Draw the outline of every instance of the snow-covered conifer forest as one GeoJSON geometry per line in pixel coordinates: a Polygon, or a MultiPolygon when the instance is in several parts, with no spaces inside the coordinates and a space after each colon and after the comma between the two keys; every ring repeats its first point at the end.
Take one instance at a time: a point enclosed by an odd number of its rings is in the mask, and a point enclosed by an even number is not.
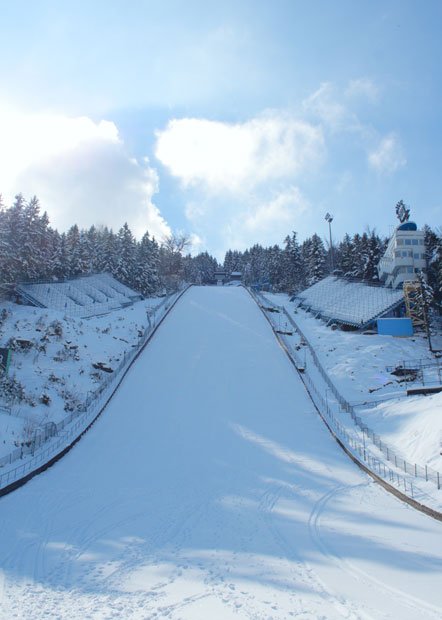
{"type": "MultiPolygon", "coordinates": [[[[301,242],[295,232],[290,232],[279,246],[263,247],[257,243],[245,251],[227,250],[222,265],[206,251],[194,256],[186,253],[189,243],[185,235],[157,240],[146,231],[140,240],[136,239],[126,223],[116,232],[106,227],[81,229],[74,223],[67,232],[61,233],[51,227],[47,214],[42,212],[37,198],[26,199],[20,194],[8,209],[0,200],[0,283],[31,282],[39,279],[68,278],[84,274],[107,271],[125,284],[147,296],[155,294],[164,289],[173,290],[178,281],[202,284],[213,282],[216,269],[222,267],[229,272],[238,271],[243,274],[243,282],[247,285],[259,282],[271,286],[274,291],[295,292],[314,284],[330,271],[331,250],[317,233],[301,242]]],[[[388,240],[379,237],[373,229],[360,234],[346,235],[333,249],[333,265],[344,275],[361,279],[368,282],[377,280],[376,266],[388,240]]],[[[426,227],[426,249],[428,257],[428,280],[435,294],[435,303],[442,301],[442,231],[426,227]]]]}

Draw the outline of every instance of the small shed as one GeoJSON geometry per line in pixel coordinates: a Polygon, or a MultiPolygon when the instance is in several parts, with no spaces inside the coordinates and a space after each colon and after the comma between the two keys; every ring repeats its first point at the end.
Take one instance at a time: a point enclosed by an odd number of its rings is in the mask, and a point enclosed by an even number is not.
{"type": "Polygon", "coordinates": [[[217,285],[224,285],[227,280],[227,272],[224,270],[216,270],[214,276],[215,274],[215,280],[217,285]]]}
{"type": "Polygon", "coordinates": [[[230,274],[230,281],[239,281],[239,283],[242,279],[242,273],[238,271],[235,271],[230,274]]]}

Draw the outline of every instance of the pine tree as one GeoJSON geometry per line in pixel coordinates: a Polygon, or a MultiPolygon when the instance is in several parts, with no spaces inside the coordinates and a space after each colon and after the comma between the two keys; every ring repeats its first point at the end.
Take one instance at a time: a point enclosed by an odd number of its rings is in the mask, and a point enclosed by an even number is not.
{"type": "Polygon", "coordinates": [[[49,225],[49,218],[47,212],[44,212],[37,221],[35,237],[36,239],[36,245],[38,249],[38,254],[37,277],[42,278],[46,278],[52,276],[52,260],[55,244],[56,237],[55,232],[49,225]]]}
{"type": "Polygon", "coordinates": [[[8,280],[8,265],[10,261],[9,254],[10,249],[8,235],[9,230],[8,221],[8,215],[0,193],[0,283],[5,284],[8,280]]]}
{"type": "Polygon", "coordinates": [[[273,289],[278,292],[283,291],[284,275],[283,250],[277,245],[274,245],[268,249],[268,268],[270,284],[273,289]]]}
{"type": "Polygon", "coordinates": [[[435,296],[435,301],[439,309],[439,313],[442,313],[442,235],[438,237],[438,244],[437,251],[435,257],[434,263],[435,271],[434,286],[435,296]]]}
{"type": "Polygon", "coordinates": [[[312,237],[303,243],[302,250],[306,266],[307,282],[307,286],[311,286],[320,280],[325,276],[326,256],[324,245],[320,237],[315,232],[312,237]]]}
{"type": "Polygon", "coordinates": [[[51,274],[57,279],[62,280],[69,277],[68,254],[67,250],[66,233],[59,234],[57,231],[54,236],[52,256],[50,260],[51,266],[51,274]]]}
{"type": "Polygon", "coordinates": [[[337,263],[338,267],[343,273],[343,275],[348,277],[352,275],[354,256],[354,246],[349,234],[345,234],[343,241],[338,245],[338,251],[339,259],[337,263]]]}
{"type": "Polygon", "coordinates": [[[133,287],[136,280],[136,243],[132,233],[129,228],[127,221],[118,232],[118,256],[114,273],[115,277],[129,287],[133,287]]]}
{"type": "Polygon", "coordinates": [[[189,262],[187,268],[188,276],[185,280],[198,284],[212,284],[215,280],[215,273],[219,266],[217,260],[206,252],[203,252],[194,257],[186,257],[189,262]]]}
{"type": "Polygon", "coordinates": [[[290,293],[297,292],[305,288],[306,282],[306,270],[305,261],[302,250],[297,241],[297,233],[293,231],[291,237],[287,236],[284,241],[285,245],[282,258],[283,262],[283,278],[282,285],[284,290],[290,293]]]}
{"type": "Polygon", "coordinates": [[[223,266],[224,270],[229,274],[233,272],[242,272],[244,267],[243,254],[236,250],[233,251],[229,249],[226,253],[223,266]]]}
{"type": "Polygon", "coordinates": [[[98,271],[98,267],[99,261],[98,257],[99,249],[99,234],[95,226],[91,226],[87,231],[81,231],[80,236],[82,249],[81,251],[83,259],[86,264],[86,271],[89,273],[94,273],[98,271]]]}
{"type": "Polygon", "coordinates": [[[232,250],[229,249],[226,253],[224,258],[223,267],[226,272],[230,273],[234,270],[233,267],[233,254],[232,250]]]}
{"type": "Polygon", "coordinates": [[[434,301],[437,307],[441,308],[442,300],[442,236],[439,230],[439,234],[434,231],[426,224],[423,229],[425,233],[425,254],[427,266],[426,270],[428,283],[432,288],[434,292],[434,301]]]}
{"type": "Polygon", "coordinates": [[[80,275],[85,272],[86,266],[84,263],[84,258],[81,246],[80,231],[77,225],[75,223],[68,231],[66,235],[66,249],[67,267],[66,271],[69,277],[74,277],[80,275]]]}
{"type": "Polygon", "coordinates": [[[352,267],[350,275],[356,278],[362,278],[363,274],[365,261],[367,253],[366,251],[367,237],[365,232],[365,238],[357,233],[353,235],[352,241],[353,253],[351,263],[352,263],[352,267]]]}
{"type": "Polygon", "coordinates": [[[105,227],[98,231],[97,245],[98,243],[96,261],[97,259],[97,271],[109,273],[113,275],[115,273],[118,257],[118,241],[116,236],[111,229],[105,227]]]}
{"type": "Polygon", "coordinates": [[[365,281],[373,282],[379,280],[377,266],[382,254],[382,245],[381,241],[374,231],[371,231],[366,242],[366,249],[364,259],[363,271],[362,276],[365,281]]]}
{"type": "Polygon", "coordinates": [[[133,285],[135,289],[139,291],[145,296],[150,296],[155,294],[159,288],[158,264],[159,258],[159,249],[155,239],[151,239],[147,231],[143,236],[141,240],[137,245],[136,252],[135,275],[133,285]]]}
{"type": "Polygon", "coordinates": [[[24,219],[25,201],[21,193],[15,196],[14,204],[6,212],[4,235],[4,239],[7,246],[7,250],[4,259],[4,263],[5,277],[7,282],[17,282],[24,279],[26,271],[26,264],[22,259],[22,248],[25,243],[25,223],[24,219]]]}

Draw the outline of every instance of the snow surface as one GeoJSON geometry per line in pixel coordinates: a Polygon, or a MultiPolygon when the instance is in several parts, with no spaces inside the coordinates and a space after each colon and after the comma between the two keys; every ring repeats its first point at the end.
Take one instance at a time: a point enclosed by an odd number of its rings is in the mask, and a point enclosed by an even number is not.
{"type": "Polygon", "coordinates": [[[105,315],[86,319],[68,317],[56,310],[17,305],[6,301],[1,304],[0,310],[6,312],[6,318],[0,323],[0,340],[3,347],[12,339],[28,341],[31,345],[28,350],[16,350],[12,352],[9,374],[23,385],[25,398],[12,404],[0,396],[0,458],[7,455],[19,445],[33,437],[36,430],[46,423],[59,421],[85,402],[87,397],[100,388],[109,376],[107,372],[94,368],[93,364],[102,363],[109,369],[114,370],[138,343],[140,336],[148,327],[150,314],[164,301],[160,298],[151,298],[105,315]],[[47,404],[43,404],[42,397],[47,397],[47,404]]]}
{"type": "MultiPolygon", "coordinates": [[[[422,382],[406,383],[388,371],[386,367],[396,367],[410,360],[430,364],[436,361],[429,350],[427,340],[421,333],[409,338],[398,338],[374,334],[366,335],[356,332],[333,331],[322,322],[290,302],[287,295],[265,293],[265,297],[272,302],[285,307],[309,340],[326,372],[341,394],[352,404],[362,404],[356,411],[363,421],[410,462],[429,466],[442,472],[442,418],[441,414],[442,394],[430,396],[406,396],[407,387],[422,386],[422,382]]],[[[437,383],[438,378],[436,370],[424,370],[426,383],[437,383]]]]}
{"type": "Polygon", "coordinates": [[[442,568],[441,523],[411,509],[376,485],[345,456],[317,416],[295,371],[276,342],[263,315],[245,290],[237,287],[192,288],[183,296],[124,380],[105,413],[69,454],[52,468],[0,500],[1,529],[0,618],[143,619],[200,620],[204,619],[303,620],[436,619],[442,616],[440,572],[442,568]]]}

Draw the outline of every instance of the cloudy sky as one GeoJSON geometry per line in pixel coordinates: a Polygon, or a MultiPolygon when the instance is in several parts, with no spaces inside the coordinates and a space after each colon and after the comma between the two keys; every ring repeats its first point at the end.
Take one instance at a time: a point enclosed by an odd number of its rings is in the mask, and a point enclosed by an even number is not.
{"type": "Polygon", "coordinates": [[[368,226],[387,236],[395,222],[394,205],[401,198],[409,205],[418,224],[442,225],[442,67],[442,3],[438,0],[371,0],[222,0],[87,0],[0,0],[0,192],[8,205],[19,190],[27,197],[37,194],[53,225],[63,231],[75,222],[84,227],[102,223],[117,229],[126,221],[138,237],[147,229],[159,239],[172,231],[186,231],[195,241],[194,251],[207,250],[221,258],[227,248],[243,249],[253,243],[278,244],[294,229],[302,239],[316,232],[327,237],[326,211],[334,214],[333,233],[337,240],[345,233],[361,232],[368,226]]]}

